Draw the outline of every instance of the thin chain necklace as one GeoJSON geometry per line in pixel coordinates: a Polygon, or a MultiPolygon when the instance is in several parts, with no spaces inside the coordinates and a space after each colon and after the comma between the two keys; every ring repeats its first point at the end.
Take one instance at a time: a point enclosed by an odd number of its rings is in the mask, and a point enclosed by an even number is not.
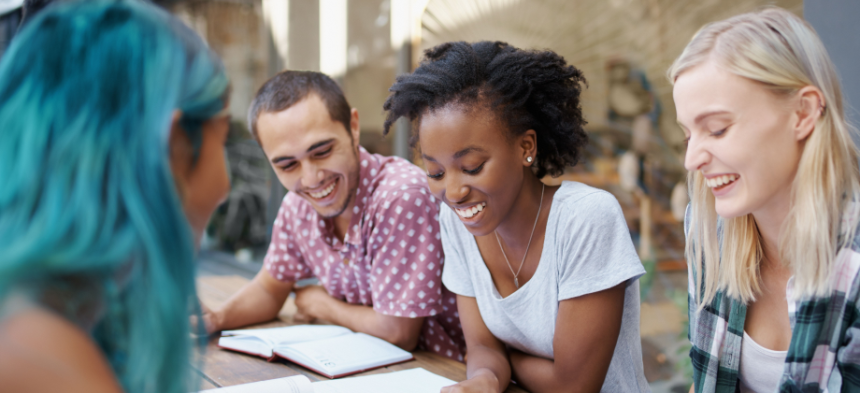
{"type": "Polygon", "coordinates": [[[540,200],[539,207],[537,214],[523,258],[519,267],[515,274],[510,263],[502,246],[498,233],[494,231],[497,241],[502,252],[505,260],[514,277],[514,283],[517,289],[519,289],[518,276],[524,264],[537,223],[541,212],[544,193],[545,187],[543,183],[540,200]]]}

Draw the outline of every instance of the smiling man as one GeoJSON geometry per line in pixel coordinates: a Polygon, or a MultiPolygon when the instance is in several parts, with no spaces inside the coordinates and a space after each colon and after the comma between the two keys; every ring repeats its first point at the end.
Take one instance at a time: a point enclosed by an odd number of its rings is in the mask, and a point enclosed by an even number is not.
{"type": "Polygon", "coordinates": [[[425,349],[462,362],[465,347],[454,295],[441,285],[443,259],[438,222],[439,204],[427,191],[426,174],[404,159],[371,154],[359,146],[359,117],[356,109],[351,109],[338,85],[324,74],[314,72],[284,71],[265,83],[258,92],[249,111],[250,129],[262,147],[281,183],[290,191],[284,199],[274,225],[271,243],[262,268],[250,284],[244,287],[218,310],[205,312],[204,319],[210,332],[274,319],[291,292],[295,291],[299,317],[308,320],[321,319],[384,339],[407,350],[425,349]],[[296,288],[295,281],[317,276],[321,285],[296,288]]]}

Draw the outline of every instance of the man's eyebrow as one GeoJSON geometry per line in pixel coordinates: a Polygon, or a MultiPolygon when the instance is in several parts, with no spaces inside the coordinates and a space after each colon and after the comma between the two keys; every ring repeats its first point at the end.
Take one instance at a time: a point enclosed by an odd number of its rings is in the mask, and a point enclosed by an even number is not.
{"type": "Polygon", "coordinates": [[[310,152],[318,148],[334,142],[336,140],[333,138],[329,138],[331,139],[324,140],[316,143],[310,146],[307,150],[307,152],[310,152]]]}
{"type": "MultiPolygon", "coordinates": [[[[311,145],[306,151],[309,152],[332,143],[335,141],[335,138],[331,138],[329,139],[317,142],[311,145]]],[[[271,162],[275,164],[284,161],[296,159],[294,156],[279,156],[272,159],[271,162]]]]}

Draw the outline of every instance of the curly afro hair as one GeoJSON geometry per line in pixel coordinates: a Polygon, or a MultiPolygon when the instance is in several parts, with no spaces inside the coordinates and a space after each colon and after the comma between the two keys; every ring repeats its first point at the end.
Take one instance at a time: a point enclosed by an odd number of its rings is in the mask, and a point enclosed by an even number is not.
{"type": "Polygon", "coordinates": [[[517,136],[532,128],[536,133],[538,155],[533,165],[537,177],[561,175],[566,167],[575,165],[580,157],[580,150],[588,141],[580,103],[580,93],[586,82],[580,70],[566,63],[563,57],[551,51],[535,51],[518,49],[503,42],[480,41],[475,43],[449,42],[427,50],[419,67],[411,74],[399,76],[389,90],[391,94],[382,107],[389,112],[384,125],[384,134],[388,133],[392,124],[400,117],[405,117],[415,124],[412,145],[416,143],[422,115],[452,104],[467,108],[480,105],[491,110],[496,119],[506,126],[511,136],[517,136]]]}

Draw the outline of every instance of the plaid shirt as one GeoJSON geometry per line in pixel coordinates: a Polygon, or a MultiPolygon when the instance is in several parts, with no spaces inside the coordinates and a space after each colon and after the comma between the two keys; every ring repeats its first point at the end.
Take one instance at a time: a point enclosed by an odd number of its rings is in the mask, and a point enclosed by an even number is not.
{"type": "MultiPolygon", "coordinates": [[[[789,313],[792,330],[792,336],[779,386],[778,392],[860,392],[860,300],[860,235],[856,235],[850,248],[840,251],[836,256],[831,280],[832,290],[828,296],[808,298],[793,303],[790,296],[793,285],[793,277],[789,281],[787,287],[789,313]]],[[[690,355],[693,367],[695,392],[739,392],[739,380],[741,353],[746,312],[746,305],[721,291],[717,292],[712,302],[699,312],[693,291],[695,287],[695,275],[690,267],[688,296],[689,306],[689,338],[692,345],[690,355]]],[[[688,205],[685,221],[685,233],[689,232],[690,210],[688,205]]],[[[852,204],[852,214],[858,205],[852,204]]]]}

